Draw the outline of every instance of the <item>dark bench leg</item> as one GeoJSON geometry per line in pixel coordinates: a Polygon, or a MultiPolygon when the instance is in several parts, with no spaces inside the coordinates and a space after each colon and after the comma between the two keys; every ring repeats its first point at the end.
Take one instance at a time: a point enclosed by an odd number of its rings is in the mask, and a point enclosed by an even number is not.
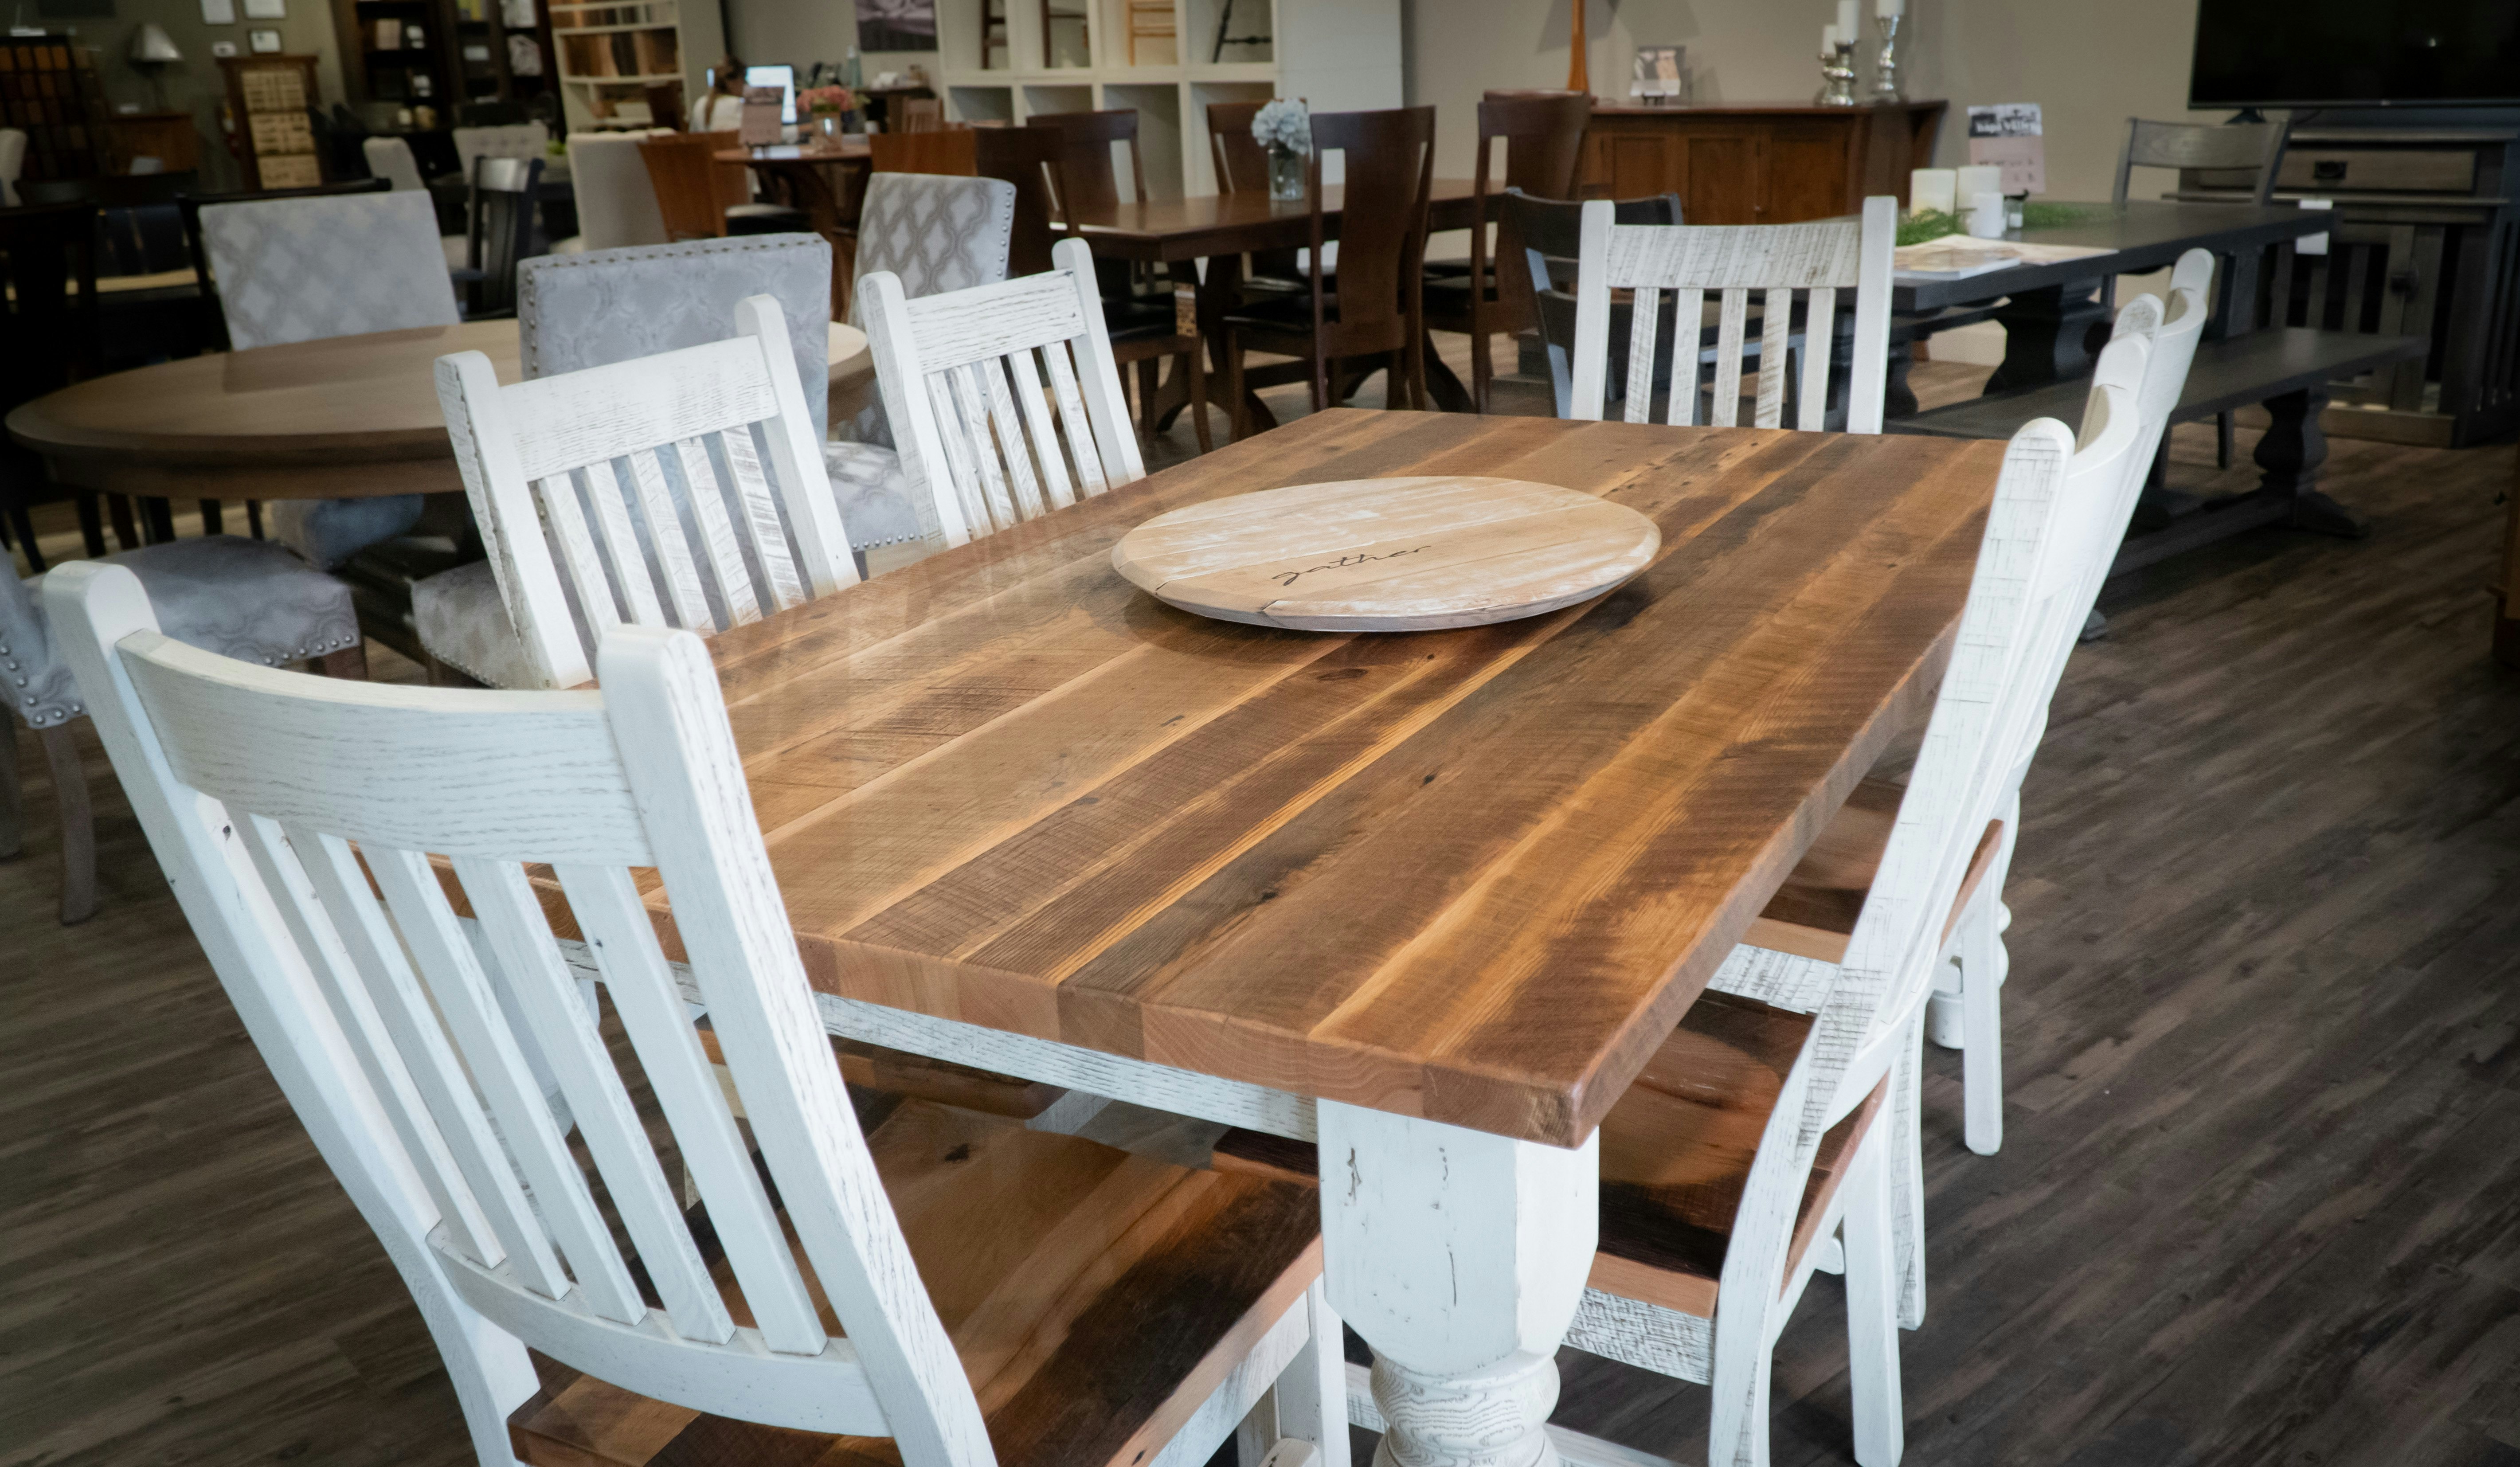
{"type": "Polygon", "coordinates": [[[2005,356],[1984,387],[1986,395],[2039,386],[2091,375],[2098,348],[2107,342],[2111,312],[2095,295],[2098,282],[2087,281],[2018,293],[1995,315],[2006,331],[2005,356]]]}
{"type": "Polygon", "coordinates": [[[2330,396],[2322,384],[2267,400],[2266,405],[2272,422],[2255,449],[2254,459],[2262,470],[2261,487],[2271,495],[2291,497],[2288,523],[2297,528],[2345,537],[2360,537],[2366,529],[2363,521],[2316,488],[2318,470],[2327,456],[2327,443],[2319,422],[2330,396]]]}
{"type": "Polygon", "coordinates": [[[1884,409],[1885,421],[1913,417],[1918,410],[1918,403],[1908,379],[1914,362],[1914,342],[1895,340],[1888,347],[1884,409]]]}

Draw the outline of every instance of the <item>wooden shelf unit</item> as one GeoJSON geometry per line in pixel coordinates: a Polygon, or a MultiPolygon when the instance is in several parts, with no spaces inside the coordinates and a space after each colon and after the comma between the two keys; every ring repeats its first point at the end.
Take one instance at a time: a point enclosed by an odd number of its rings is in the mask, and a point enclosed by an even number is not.
{"type": "Polygon", "coordinates": [[[0,125],[24,131],[28,140],[21,177],[25,181],[95,176],[109,171],[111,151],[111,113],[102,92],[95,48],[75,46],[68,36],[7,37],[0,49],[0,125]]]}
{"type": "Polygon", "coordinates": [[[687,102],[700,91],[699,75],[714,63],[724,46],[716,10],[708,0],[557,0],[547,6],[554,57],[569,126],[574,130],[617,124],[615,109],[626,102],[645,109],[647,87],[663,82],[680,82],[687,102]]]}

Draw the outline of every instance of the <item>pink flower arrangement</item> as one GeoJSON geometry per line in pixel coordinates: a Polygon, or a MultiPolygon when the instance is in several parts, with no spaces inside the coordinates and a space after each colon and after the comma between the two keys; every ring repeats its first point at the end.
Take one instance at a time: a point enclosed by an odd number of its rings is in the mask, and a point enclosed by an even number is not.
{"type": "Polygon", "coordinates": [[[857,108],[856,98],[848,87],[836,85],[804,89],[797,94],[797,103],[803,109],[813,113],[849,111],[857,108]]]}

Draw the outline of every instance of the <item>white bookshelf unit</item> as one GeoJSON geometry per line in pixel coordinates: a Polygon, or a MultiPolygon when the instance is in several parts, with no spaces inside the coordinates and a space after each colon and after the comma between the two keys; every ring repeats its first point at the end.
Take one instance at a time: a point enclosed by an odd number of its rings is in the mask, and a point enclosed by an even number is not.
{"type": "Polygon", "coordinates": [[[1022,124],[1037,114],[1094,110],[1136,109],[1149,193],[1158,198],[1212,193],[1216,188],[1206,135],[1206,108],[1213,103],[1299,97],[1323,111],[1399,107],[1403,103],[1400,0],[1234,0],[1228,17],[1226,0],[1170,0],[1171,36],[1142,35],[1131,66],[1129,29],[1133,8],[1143,31],[1160,25],[1163,6],[1120,0],[939,0],[937,86],[951,119],[1022,124]],[[1216,47],[1221,24],[1233,44],[1216,47]]]}
{"type": "Polygon", "coordinates": [[[555,0],[549,6],[558,73],[568,126],[573,131],[647,124],[647,87],[661,82],[680,82],[687,107],[704,91],[704,75],[723,50],[723,33],[714,0],[555,0]]]}

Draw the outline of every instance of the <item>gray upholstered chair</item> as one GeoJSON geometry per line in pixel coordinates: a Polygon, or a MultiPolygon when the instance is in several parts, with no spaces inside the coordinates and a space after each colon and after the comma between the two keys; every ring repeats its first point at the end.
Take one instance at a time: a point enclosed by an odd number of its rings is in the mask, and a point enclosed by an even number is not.
{"type": "MultiPolygon", "coordinates": [[[[200,228],[232,343],[239,350],[325,338],[459,323],[460,318],[431,201],[426,190],[219,203],[200,209],[200,228]]],[[[334,500],[283,500],[272,504],[273,535],[319,567],[338,566],[360,550],[402,534],[418,522],[424,507],[419,495],[334,500]]]]}
{"type": "MultiPolygon", "coordinates": [[[[221,535],[161,543],[105,557],[138,575],[167,636],[223,655],[268,665],[310,660],[331,676],[365,677],[364,651],[348,587],[270,542],[221,535]]],[[[10,715],[0,719],[0,859],[22,850],[22,812],[15,745],[20,721],[36,732],[53,775],[60,814],[64,874],[61,920],[72,924],[92,914],[96,903],[95,845],[89,802],[76,745],[66,725],[85,713],[85,700],[53,648],[33,580],[22,583],[12,571],[0,571],[0,689],[6,689],[10,715]]]]}
{"type": "Polygon", "coordinates": [[[567,137],[566,150],[580,234],[552,246],[556,254],[664,244],[669,238],[654,189],[638,144],[652,133],[635,130],[619,132],[577,132],[567,137]]]}
{"type": "MultiPolygon", "coordinates": [[[[854,279],[888,270],[900,278],[905,294],[914,298],[1003,281],[1007,276],[1016,196],[1015,185],[997,179],[885,172],[870,177],[862,205],[854,279]]],[[[876,548],[919,541],[936,533],[926,495],[913,493],[902,473],[878,394],[851,422],[834,425],[825,462],[854,550],[862,556],[876,548]]],[[[856,324],[861,292],[851,289],[851,321],[856,324]]]]}
{"type": "MultiPolygon", "coordinates": [[[[518,309],[523,376],[548,377],[721,340],[733,333],[735,305],[749,296],[768,294],[780,300],[817,437],[827,432],[831,259],[829,243],[812,234],[741,237],[537,257],[519,268],[518,309]]],[[[490,687],[536,686],[487,562],[476,562],[431,576],[413,587],[413,616],[420,645],[437,660],[490,687]]],[[[669,472],[668,490],[689,514],[683,485],[669,472]]],[[[852,512],[843,487],[835,482],[845,524],[852,512]]]]}

